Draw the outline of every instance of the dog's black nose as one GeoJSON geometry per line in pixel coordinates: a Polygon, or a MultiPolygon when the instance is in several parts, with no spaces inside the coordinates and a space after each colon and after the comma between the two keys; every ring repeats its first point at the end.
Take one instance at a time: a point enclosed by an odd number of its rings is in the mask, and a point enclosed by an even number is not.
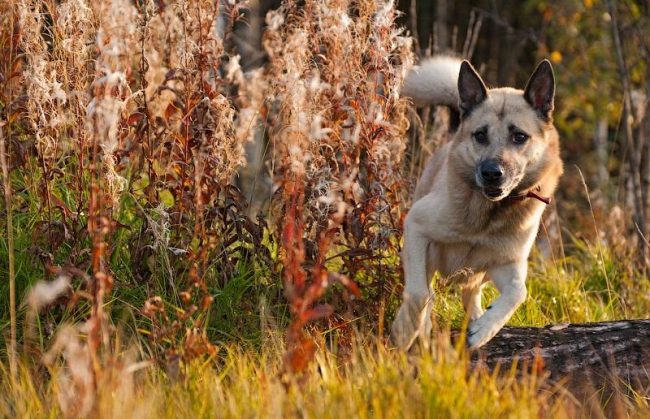
{"type": "Polygon", "coordinates": [[[484,181],[491,183],[499,182],[503,176],[504,172],[502,166],[497,162],[493,160],[487,160],[480,164],[480,174],[484,181]]]}

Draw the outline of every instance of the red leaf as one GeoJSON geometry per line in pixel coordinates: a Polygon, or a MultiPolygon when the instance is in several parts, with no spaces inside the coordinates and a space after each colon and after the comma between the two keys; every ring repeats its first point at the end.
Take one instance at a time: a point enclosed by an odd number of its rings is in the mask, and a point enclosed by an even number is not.
{"type": "Polygon", "coordinates": [[[312,321],[328,317],[333,314],[334,310],[330,305],[326,304],[322,304],[314,307],[314,308],[307,310],[303,313],[304,318],[308,321],[312,321]]]}
{"type": "Polygon", "coordinates": [[[171,117],[171,116],[179,109],[172,104],[169,104],[166,109],[164,113],[165,120],[168,121],[171,117]]]}
{"type": "Polygon", "coordinates": [[[289,350],[286,356],[285,361],[290,372],[295,373],[303,372],[307,367],[312,359],[313,359],[316,348],[314,342],[310,339],[304,336],[301,336],[298,341],[294,343],[293,348],[289,350]]]}
{"type": "Polygon", "coordinates": [[[359,288],[355,281],[352,280],[346,276],[341,274],[335,273],[330,273],[330,277],[329,279],[331,282],[336,281],[340,282],[341,284],[357,298],[361,298],[361,293],[359,288]]]}
{"type": "Polygon", "coordinates": [[[136,126],[143,119],[145,115],[139,112],[135,112],[129,116],[127,122],[128,126],[136,126]]]}

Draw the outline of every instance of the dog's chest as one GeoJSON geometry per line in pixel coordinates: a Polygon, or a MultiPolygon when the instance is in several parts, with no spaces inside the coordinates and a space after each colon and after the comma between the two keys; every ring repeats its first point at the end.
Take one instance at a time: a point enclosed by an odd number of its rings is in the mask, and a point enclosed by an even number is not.
{"type": "MultiPolygon", "coordinates": [[[[474,273],[487,271],[492,267],[503,265],[527,257],[534,237],[534,232],[529,231],[516,234],[504,234],[482,235],[466,242],[450,243],[439,243],[438,248],[438,254],[436,268],[443,276],[452,276],[459,275],[459,272],[474,273]]],[[[467,276],[465,273],[459,276],[467,276]]]]}

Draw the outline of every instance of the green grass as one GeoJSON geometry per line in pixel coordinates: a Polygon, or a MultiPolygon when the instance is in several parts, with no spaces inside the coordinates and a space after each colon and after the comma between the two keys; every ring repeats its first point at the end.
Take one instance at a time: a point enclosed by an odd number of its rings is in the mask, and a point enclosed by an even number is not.
{"type": "MultiPolygon", "coordinates": [[[[543,260],[536,256],[531,259],[527,281],[528,297],[509,322],[513,326],[544,326],[550,324],[592,322],[650,317],[650,280],[634,271],[629,269],[630,261],[618,260],[605,249],[598,251],[578,242],[574,242],[572,256],[556,260],[543,260]]],[[[438,289],[434,310],[441,324],[458,328],[462,325],[464,313],[459,294],[453,286],[438,289]]],[[[487,306],[491,300],[497,297],[498,293],[494,287],[488,284],[483,292],[483,307],[487,306]]]]}

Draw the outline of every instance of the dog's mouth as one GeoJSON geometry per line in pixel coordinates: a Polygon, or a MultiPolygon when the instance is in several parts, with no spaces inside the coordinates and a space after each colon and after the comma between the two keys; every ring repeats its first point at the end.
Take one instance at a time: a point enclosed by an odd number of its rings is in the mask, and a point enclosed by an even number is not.
{"type": "Polygon", "coordinates": [[[496,187],[491,187],[487,186],[489,187],[484,187],[482,190],[483,194],[488,200],[493,201],[498,201],[506,197],[508,194],[504,189],[496,187]]]}
{"type": "Polygon", "coordinates": [[[486,183],[477,172],[474,179],[476,187],[481,191],[484,197],[490,201],[495,202],[500,201],[509,196],[517,186],[516,179],[508,179],[504,179],[500,182],[496,183],[486,183]]]}

